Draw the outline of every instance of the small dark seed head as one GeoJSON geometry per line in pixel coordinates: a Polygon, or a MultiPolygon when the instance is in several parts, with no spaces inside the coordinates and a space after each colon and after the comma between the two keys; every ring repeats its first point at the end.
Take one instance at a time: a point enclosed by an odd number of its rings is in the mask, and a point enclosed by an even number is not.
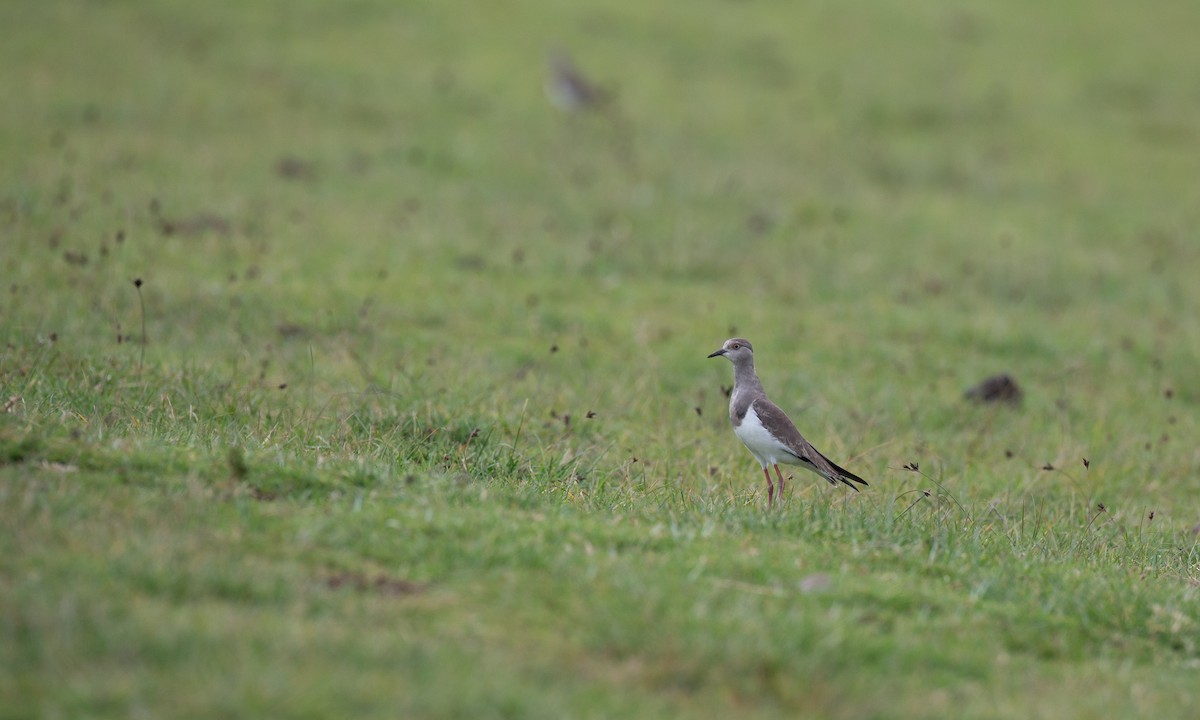
{"type": "Polygon", "coordinates": [[[143,284],[143,280],[140,278],[136,278],[133,282],[133,283],[135,287],[140,289],[141,288],[143,284]]]}

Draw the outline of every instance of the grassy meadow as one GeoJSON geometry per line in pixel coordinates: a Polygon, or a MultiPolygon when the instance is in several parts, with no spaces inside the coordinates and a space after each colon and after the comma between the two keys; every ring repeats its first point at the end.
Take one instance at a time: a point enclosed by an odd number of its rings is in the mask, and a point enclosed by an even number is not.
{"type": "Polygon", "coordinates": [[[863,3],[697,2],[234,2],[18,0],[0,8],[0,665],[0,718],[351,717],[452,718],[1191,718],[1200,704],[1200,282],[1199,5],[1176,0],[1025,3],[869,0],[863,3]],[[858,494],[797,471],[782,506],[767,509],[765,481],[727,424],[728,362],[704,357],[734,333],[752,339],[764,386],[816,446],[872,484],[858,494]],[[611,98],[600,107],[566,114],[546,100],[547,53],[566,52],[611,98]],[[995,372],[1010,372],[1025,391],[1020,404],[970,404],[962,391],[995,372]]]}

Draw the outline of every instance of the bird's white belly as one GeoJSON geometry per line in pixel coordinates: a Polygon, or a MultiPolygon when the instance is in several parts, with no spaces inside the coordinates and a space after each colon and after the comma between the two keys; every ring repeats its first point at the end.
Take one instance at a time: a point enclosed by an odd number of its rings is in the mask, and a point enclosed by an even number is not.
{"type": "Polygon", "coordinates": [[[740,424],[734,428],[735,433],[761,464],[765,467],[781,462],[788,463],[794,463],[795,459],[783,443],[776,439],[763,425],[752,405],[740,424]]]}

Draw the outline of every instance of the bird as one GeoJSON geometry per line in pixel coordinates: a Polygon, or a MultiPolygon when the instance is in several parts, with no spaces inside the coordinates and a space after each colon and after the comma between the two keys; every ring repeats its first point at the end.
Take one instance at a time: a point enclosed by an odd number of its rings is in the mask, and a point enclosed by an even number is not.
{"type": "Polygon", "coordinates": [[[729,413],[734,432],[761,465],[768,484],[768,505],[773,507],[775,490],[769,468],[773,466],[778,482],[778,489],[781,500],[784,488],[784,479],[779,469],[779,463],[800,466],[818,474],[835,486],[840,482],[858,491],[857,483],[868,487],[866,480],[836,464],[814,448],[800,433],[785,412],[768,398],[755,371],[753,345],[745,338],[732,338],[725,341],[720,349],[707,356],[711,358],[722,356],[731,361],[734,367],[734,384],[730,397],[729,413]]]}
{"type": "Polygon", "coordinates": [[[601,108],[609,102],[610,95],[607,90],[595,84],[578,69],[568,54],[561,50],[552,50],[547,57],[547,73],[544,89],[549,100],[562,111],[572,113],[601,108]]]}

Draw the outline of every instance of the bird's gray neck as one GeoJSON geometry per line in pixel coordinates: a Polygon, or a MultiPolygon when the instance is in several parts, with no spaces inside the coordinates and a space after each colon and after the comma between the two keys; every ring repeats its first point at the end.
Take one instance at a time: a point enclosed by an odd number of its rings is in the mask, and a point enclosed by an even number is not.
{"type": "Polygon", "coordinates": [[[735,364],[734,388],[730,396],[730,416],[735,425],[739,425],[746,412],[755,399],[765,394],[762,386],[753,366],[753,361],[735,364]]]}

